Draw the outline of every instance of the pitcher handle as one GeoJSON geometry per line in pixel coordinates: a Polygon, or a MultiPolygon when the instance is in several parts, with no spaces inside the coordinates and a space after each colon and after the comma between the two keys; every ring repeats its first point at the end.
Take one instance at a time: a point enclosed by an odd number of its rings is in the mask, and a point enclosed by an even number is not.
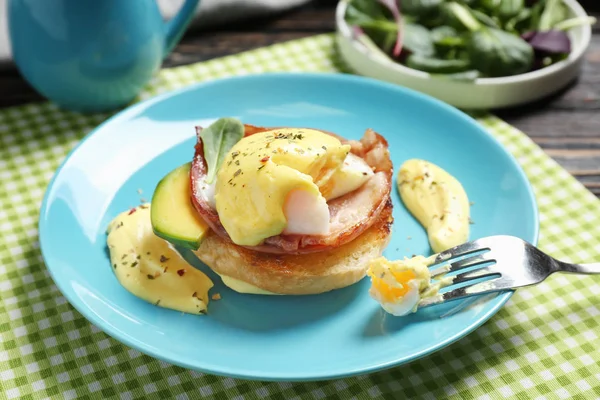
{"type": "Polygon", "coordinates": [[[165,36],[165,42],[163,58],[169,54],[180,40],[188,25],[191,21],[194,15],[194,12],[200,0],[186,0],[182,7],[172,19],[166,23],[165,27],[166,31],[165,36]]]}

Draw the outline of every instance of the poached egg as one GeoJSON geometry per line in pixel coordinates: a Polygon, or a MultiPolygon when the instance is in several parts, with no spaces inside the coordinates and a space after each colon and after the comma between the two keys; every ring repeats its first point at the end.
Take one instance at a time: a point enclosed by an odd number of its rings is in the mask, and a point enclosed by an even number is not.
{"type": "Polygon", "coordinates": [[[280,234],[299,235],[325,235],[329,232],[330,217],[327,201],[340,197],[361,187],[374,173],[364,160],[350,153],[350,145],[341,143],[337,138],[317,130],[296,128],[281,128],[258,133],[242,138],[226,155],[213,184],[202,184],[202,194],[218,213],[220,221],[233,242],[238,245],[253,246],[261,244],[266,238],[280,234]]]}

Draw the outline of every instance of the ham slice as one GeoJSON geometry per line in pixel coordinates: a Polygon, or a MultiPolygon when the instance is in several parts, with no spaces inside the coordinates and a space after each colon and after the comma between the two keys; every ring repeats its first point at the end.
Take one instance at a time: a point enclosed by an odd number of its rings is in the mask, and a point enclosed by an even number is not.
{"type": "MultiPolygon", "coordinates": [[[[355,191],[333,200],[328,203],[330,214],[330,232],[326,235],[279,235],[267,238],[260,246],[243,246],[256,251],[277,254],[302,254],[322,251],[343,245],[356,238],[374,223],[390,198],[393,168],[389,153],[387,140],[369,128],[360,141],[347,140],[330,132],[322,131],[336,137],[344,143],[350,144],[352,153],[364,159],[375,173],[368,181],[355,191]]],[[[207,172],[206,163],[204,158],[202,141],[198,135],[190,176],[190,183],[192,191],[192,201],[199,214],[217,235],[225,239],[231,241],[220,220],[217,212],[202,194],[200,187],[207,172]]],[[[245,125],[245,136],[278,128],[269,128],[245,125]]],[[[202,128],[197,127],[198,134],[202,128]]]]}

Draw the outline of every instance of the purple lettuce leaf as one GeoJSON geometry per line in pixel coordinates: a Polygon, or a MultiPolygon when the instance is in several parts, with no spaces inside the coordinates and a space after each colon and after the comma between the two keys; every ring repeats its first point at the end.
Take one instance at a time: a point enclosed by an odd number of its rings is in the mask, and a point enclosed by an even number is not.
{"type": "Polygon", "coordinates": [[[554,30],[543,31],[543,32],[534,31],[526,32],[520,36],[532,46],[536,53],[549,54],[569,54],[571,51],[571,43],[569,37],[564,31],[554,30]]]}

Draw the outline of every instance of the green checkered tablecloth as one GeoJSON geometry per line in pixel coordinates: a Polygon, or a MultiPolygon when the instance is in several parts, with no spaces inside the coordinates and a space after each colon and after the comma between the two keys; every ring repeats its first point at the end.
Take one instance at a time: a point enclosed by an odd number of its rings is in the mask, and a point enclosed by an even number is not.
{"type": "MultiPolygon", "coordinates": [[[[266,399],[375,398],[379,397],[440,399],[448,397],[493,399],[506,397],[550,399],[559,398],[600,399],[600,276],[554,275],[538,286],[518,290],[504,308],[487,323],[460,341],[432,355],[406,365],[381,372],[352,378],[320,382],[290,383],[253,382],[213,376],[180,368],[144,355],[117,342],[92,325],[73,309],[50,279],[39,250],[37,226],[40,203],[49,180],[69,150],[94,127],[107,118],[109,114],[83,115],[62,111],[52,104],[45,103],[0,110],[0,394],[0,398],[14,399],[135,398],[185,399],[206,398],[266,399]]],[[[540,211],[541,224],[540,247],[554,256],[575,262],[600,261],[600,202],[580,184],[522,133],[491,115],[478,120],[515,155],[533,185],[540,211]]],[[[220,77],[268,71],[318,71],[334,73],[344,69],[336,55],[333,36],[322,35],[277,45],[194,65],[163,70],[139,97],[144,98],[196,82],[220,77]]]]}

